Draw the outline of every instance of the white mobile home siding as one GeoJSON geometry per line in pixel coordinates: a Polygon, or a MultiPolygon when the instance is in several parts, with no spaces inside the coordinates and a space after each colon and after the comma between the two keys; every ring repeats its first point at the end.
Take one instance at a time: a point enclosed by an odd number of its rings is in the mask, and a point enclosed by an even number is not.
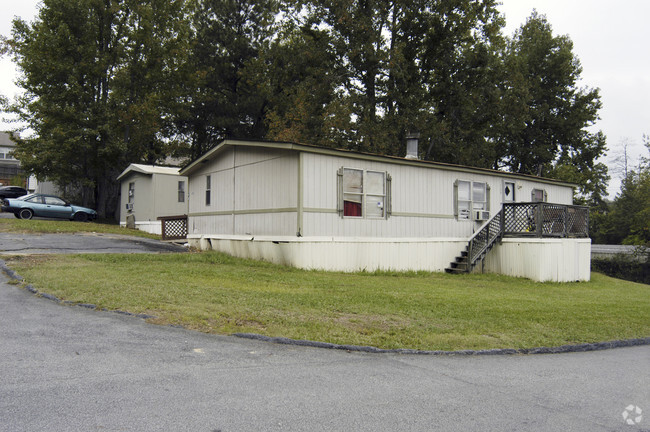
{"type": "Polygon", "coordinates": [[[295,152],[273,149],[240,147],[231,147],[226,149],[213,160],[208,162],[193,174],[190,183],[190,208],[189,233],[214,233],[236,235],[296,235],[296,221],[298,194],[298,154],[295,152]],[[211,178],[211,203],[207,206],[205,199],[208,174],[211,178]]]}
{"type": "Polygon", "coordinates": [[[404,238],[468,238],[483,223],[470,220],[458,220],[454,213],[455,204],[454,183],[459,180],[488,183],[489,189],[489,210],[491,215],[501,208],[505,181],[515,182],[515,198],[517,202],[530,202],[533,189],[544,189],[549,203],[572,204],[573,189],[565,185],[473,170],[460,167],[442,167],[417,163],[394,163],[360,157],[349,157],[264,147],[226,146],[222,151],[193,171],[189,187],[189,234],[265,235],[316,237],[328,236],[343,237],[404,238]],[[385,172],[391,176],[392,215],[385,219],[342,217],[337,212],[338,189],[337,184],[337,171],[343,167],[385,172]],[[211,178],[211,203],[206,205],[206,178],[209,174],[211,178]]]}
{"type": "Polygon", "coordinates": [[[519,179],[504,176],[430,167],[347,158],[311,153],[302,153],[304,206],[303,236],[323,236],[397,238],[450,238],[469,237],[481,223],[468,220],[457,220],[454,214],[454,184],[458,179],[487,183],[489,187],[489,209],[491,214],[499,210],[503,201],[503,189],[506,181],[515,182],[515,197],[518,202],[531,202],[532,188],[544,189],[550,202],[562,204],[572,204],[572,188],[565,186],[519,179]],[[387,219],[341,218],[337,212],[337,171],[342,167],[386,172],[392,177],[392,215],[387,219]]]}
{"type": "Polygon", "coordinates": [[[155,219],[154,206],[154,197],[153,184],[151,176],[138,173],[133,173],[121,181],[120,220],[124,225],[126,222],[126,217],[129,213],[126,209],[126,204],[129,203],[129,184],[134,183],[133,211],[131,213],[135,215],[136,221],[148,221],[155,219]]]}
{"type": "Polygon", "coordinates": [[[177,216],[187,214],[187,187],[188,181],[186,177],[161,174],[153,174],[153,184],[155,200],[154,204],[156,220],[160,216],[177,216]],[[178,181],[185,181],[185,198],[183,202],[179,202],[178,197],[178,181]]]}

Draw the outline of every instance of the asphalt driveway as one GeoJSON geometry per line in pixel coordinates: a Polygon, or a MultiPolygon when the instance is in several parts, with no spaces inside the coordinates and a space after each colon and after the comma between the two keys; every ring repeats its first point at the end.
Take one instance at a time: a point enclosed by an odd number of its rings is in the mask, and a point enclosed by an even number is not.
{"type": "Polygon", "coordinates": [[[139,237],[99,233],[49,234],[0,233],[0,254],[7,255],[23,254],[76,253],[148,253],[183,252],[187,249],[180,245],[139,237]]]}

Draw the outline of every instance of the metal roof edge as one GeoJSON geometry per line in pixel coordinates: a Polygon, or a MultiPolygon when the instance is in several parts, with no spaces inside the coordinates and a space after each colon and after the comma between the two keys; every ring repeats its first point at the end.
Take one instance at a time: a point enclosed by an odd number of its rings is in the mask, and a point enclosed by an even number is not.
{"type": "Polygon", "coordinates": [[[475,173],[529,180],[549,184],[560,185],[575,188],[579,186],[576,184],[554,179],[526,174],[503,171],[493,169],[467,166],[441,162],[412,159],[407,159],[402,157],[376,154],[343,149],[330,148],[307,144],[303,144],[281,141],[234,139],[223,139],[219,144],[181,170],[179,174],[187,177],[196,167],[200,163],[208,160],[226,146],[239,146],[273,148],[318,154],[389,163],[427,168],[432,168],[469,173],[475,173]]]}
{"type": "Polygon", "coordinates": [[[178,173],[165,172],[157,171],[156,168],[174,168],[172,167],[165,167],[153,165],[148,165],[131,163],[121,174],[116,177],[118,181],[132,173],[138,173],[150,176],[153,176],[154,174],[167,175],[178,175],[178,173]],[[151,169],[147,169],[143,167],[151,167],[151,169]]]}

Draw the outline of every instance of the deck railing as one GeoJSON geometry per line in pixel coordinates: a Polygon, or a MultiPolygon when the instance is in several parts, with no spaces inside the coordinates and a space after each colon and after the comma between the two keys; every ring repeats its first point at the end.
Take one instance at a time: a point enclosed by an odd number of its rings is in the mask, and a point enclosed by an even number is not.
{"type": "Polygon", "coordinates": [[[507,237],[525,237],[529,236],[538,237],[588,237],[589,219],[589,207],[536,202],[534,203],[511,203],[503,205],[504,219],[503,235],[507,237]]]}
{"type": "Polygon", "coordinates": [[[535,202],[530,203],[510,203],[504,204],[501,210],[492,216],[470,239],[468,246],[468,272],[475,266],[478,261],[482,259],[498,240],[504,237],[575,237],[579,238],[588,237],[589,217],[588,207],[535,202]]]}

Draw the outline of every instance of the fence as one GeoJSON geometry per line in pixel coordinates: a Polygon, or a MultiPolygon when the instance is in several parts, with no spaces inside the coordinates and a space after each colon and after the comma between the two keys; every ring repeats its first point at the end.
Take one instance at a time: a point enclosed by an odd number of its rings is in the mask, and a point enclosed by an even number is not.
{"type": "Polygon", "coordinates": [[[161,222],[161,226],[162,240],[177,240],[186,239],[188,231],[187,215],[182,215],[178,216],[173,216],[157,217],[161,222]]]}
{"type": "Polygon", "coordinates": [[[511,203],[503,205],[503,235],[510,237],[524,237],[528,236],[539,237],[588,237],[589,217],[589,207],[542,203],[511,203]]]}

